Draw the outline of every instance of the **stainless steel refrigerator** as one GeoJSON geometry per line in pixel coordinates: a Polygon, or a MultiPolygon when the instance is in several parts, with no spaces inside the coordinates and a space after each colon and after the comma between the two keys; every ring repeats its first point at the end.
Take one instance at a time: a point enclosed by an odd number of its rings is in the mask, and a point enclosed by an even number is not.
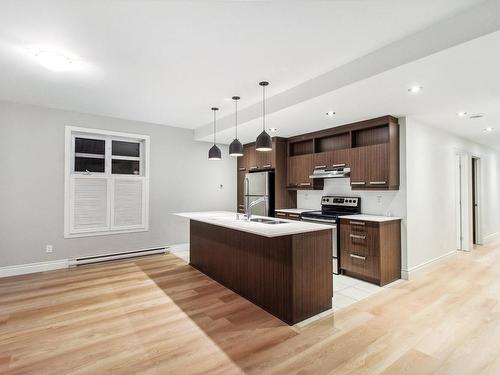
{"type": "Polygon", "coordinates": [[[274,171],[261,172],[247,173],[245,177],[244,186],[245,205],[247,207],[253,202],[265,196],[267,199],[257,204],[251,208],[251,213],[255,215],[268,216],[274,216],[275,201],[274,192],[274,171]]]}

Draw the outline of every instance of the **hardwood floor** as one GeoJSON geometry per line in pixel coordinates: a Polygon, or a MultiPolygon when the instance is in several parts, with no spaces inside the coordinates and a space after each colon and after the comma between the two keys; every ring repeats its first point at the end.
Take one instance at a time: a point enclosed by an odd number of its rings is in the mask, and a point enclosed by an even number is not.
{"type": "Polygon", "coordinates": [[[411,281],[403,281],[358,303],[302,328],[290,327],[192,268],[179,258],[169,255],[0,279],[0,374],[90,374],[113,373],[122,374],[251,373],[420,374],[500,374],[500,243],[466,253],[460,253],[434,270],[411,281]]]}

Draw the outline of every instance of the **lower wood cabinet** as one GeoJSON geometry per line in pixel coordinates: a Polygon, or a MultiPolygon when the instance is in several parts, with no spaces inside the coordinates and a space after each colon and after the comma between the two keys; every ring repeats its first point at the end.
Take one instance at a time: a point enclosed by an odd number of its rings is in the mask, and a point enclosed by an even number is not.
{"type": "Polygon", "coordinates": [[[340,219],[340,235],[341,269],[344,274],[368,281],[382,286],[398,279],[401,277],[401,223],[400,219],[381,222],[367,221],[352,219],[340,219]]]}

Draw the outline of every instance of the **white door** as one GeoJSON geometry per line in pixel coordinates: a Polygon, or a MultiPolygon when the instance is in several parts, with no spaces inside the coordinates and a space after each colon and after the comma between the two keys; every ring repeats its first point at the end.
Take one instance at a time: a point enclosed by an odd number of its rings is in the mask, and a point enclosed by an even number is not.
{"type": "Polygon", "coordinates": [[[462,170],[461,155],[457,153],[456,157],[456,161],[455,165],[456,175],[455,181],[456,187],[455,199],[456,213],[456,231],[457,235],[456,240],[456,246],[458,250],[462,250],[463,246],[462,219],[462,170]]]}

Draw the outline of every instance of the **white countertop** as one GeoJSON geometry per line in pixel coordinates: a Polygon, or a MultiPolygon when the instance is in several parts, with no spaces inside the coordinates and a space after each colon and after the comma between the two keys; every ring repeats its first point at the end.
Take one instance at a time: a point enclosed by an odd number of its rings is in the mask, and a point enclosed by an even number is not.
{"type": "Polygon", "coordinates": [[[358,214],[356,215],[347,215],[339,216],[340,219],[352,219],[365,221],[380,222],[385,222],[398,220],[402,220],[402,218],[401,217],[389,216],[383,216],[364,214],[358,214]]]}
{"type": "MultiPolygon", "coordinates": [[[[196,212],[176,213],[175,215],[202,222],[241,231],[263,236],[268,237],[275,237],[331,229],[331,226],[307,222],[288,220],[277,218],[269,218],[286,222],[279,224],[267,224],[255,222],[249,222],[236,218],[244,216],[233,212],[221,211],[210,211],[208,212],[196,212]]],[[[252,215],[253,218],[262,218],[262,216],[252,215]]]]}
{"type": "Polygon", "coordinates": [[[283,212],[288,213],[302,214],[303,212],[318,211],[318,209],[305,209],[293,208],[289,208],[287,209],[275,209],[275,211],[283,212]]]}

